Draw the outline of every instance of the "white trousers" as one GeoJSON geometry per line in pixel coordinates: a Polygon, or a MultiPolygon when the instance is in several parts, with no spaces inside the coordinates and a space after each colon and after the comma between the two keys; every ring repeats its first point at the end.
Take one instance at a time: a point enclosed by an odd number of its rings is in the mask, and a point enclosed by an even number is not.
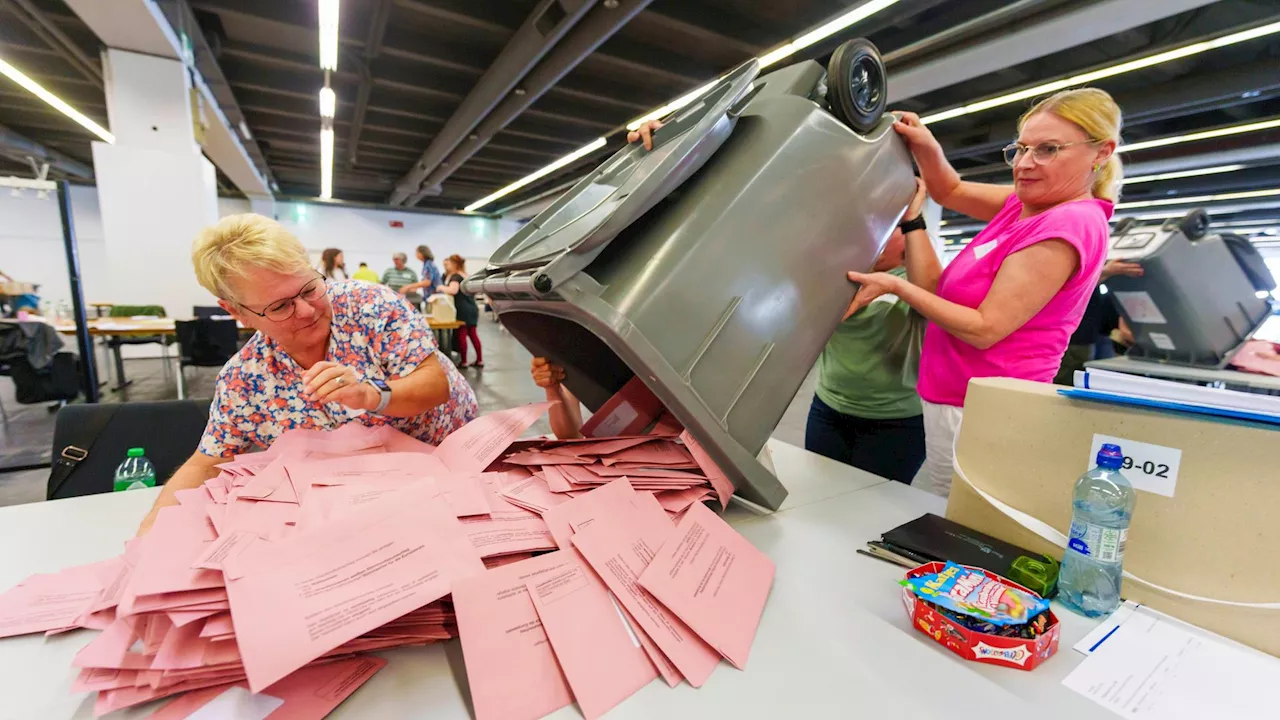
{"type": "Polygon", "coordinates": [[[949,496],[953,471],[953,456],[954,440],[960,426],[962,417],[962,408],[948,405],[941,405],[922,400],[924,425],[926,434],[926,457],[921,478],[924,482],[921,489],[943,497],[949,496]]]}

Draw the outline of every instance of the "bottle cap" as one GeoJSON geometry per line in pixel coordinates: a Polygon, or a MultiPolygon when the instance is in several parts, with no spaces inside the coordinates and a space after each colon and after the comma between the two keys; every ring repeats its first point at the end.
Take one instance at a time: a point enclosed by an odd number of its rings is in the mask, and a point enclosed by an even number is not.
{"type": "Polygon", "coordinates": [[[137,448],[132,448],[127,451],[127,457],[130,458],[142,457],[146,454],[144,448],[139,447],[137,448]]]}
{"type": "Polygon", "coordinates": [[[1124,460],[1124,456],[1119,445],[1111,444],[1103,444],[1096,458],[1097,466],[1102,468],[1115,470],[1122,467],[1124,460]]]}

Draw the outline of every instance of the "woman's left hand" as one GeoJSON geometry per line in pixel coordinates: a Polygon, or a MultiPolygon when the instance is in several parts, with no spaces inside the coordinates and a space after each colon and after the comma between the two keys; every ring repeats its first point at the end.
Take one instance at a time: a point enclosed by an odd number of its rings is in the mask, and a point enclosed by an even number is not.
{"type": "Polygon", "coordinates": [[[866,273],[849,272],[847,276],[849,280],[860,285],[851,304],[841,320],[846,320],[855,313],[868,305],[881,295],[896,293],[898,288],[898,284],[903,280],[899,277],[886,272],[866,273]]]}
{"type": "Polygon", "coordinates": [[[312,366],[303,376],[304,389],[303,397],[317,404],[336,402],[352,409],[370,411],[377,407],[381,394],[371,385],[362,381],[353,369],[333,362],[321,361],[312,366]]]}

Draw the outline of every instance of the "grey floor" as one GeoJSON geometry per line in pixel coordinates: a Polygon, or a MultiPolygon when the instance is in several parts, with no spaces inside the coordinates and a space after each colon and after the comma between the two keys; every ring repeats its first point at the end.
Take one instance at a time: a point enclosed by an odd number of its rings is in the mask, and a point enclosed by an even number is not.
{"type": "MultiPolygon", "coordinates": [[[[0,506],[43,501],[48,470],[6,471],[2,468],[49,462],[55,415],[43,405],[18,406],[14,398],[12,381],[0,377],[0,400],[8,414],[8,421],[0,424],[0,506]]],[[[533,384],[529,375],[530,354],[494,322],[485,317],[481,322],[480,334],[484,349],[485,368],[463,370],[478,396],[481,413],[544,400],[543,391],[533,384]]],[[[134,382],[120,393],[103,389],[102,402],[176,398],[176,380],[172,372],[166,374],[160,360],[126,360],[126,376],[134,382]]],[[[793,444],[802,445],[805,420],[817,373],[811,372],[779,424],[773,436],[793,444]]],[[[212,397],[217,368],[187,368],[186,375],[188,396],[198,398],[212,397]]],[[[532,429],[539,433],[550,433],[545,419],[532,429]]]]}

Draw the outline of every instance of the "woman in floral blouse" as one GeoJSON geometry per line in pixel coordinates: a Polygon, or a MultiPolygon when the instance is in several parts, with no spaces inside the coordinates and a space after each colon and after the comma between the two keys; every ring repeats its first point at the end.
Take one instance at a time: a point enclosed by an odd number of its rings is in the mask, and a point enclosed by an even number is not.
{"type": "Polygon", "coordinates": [[[255,214],[229,216],[202,233],[193,247],[193,262],[199,283],[219,298],[219,305],[256,334],[219,373],[209,421],[197,452],[171,477],[139,531],[144,533],[154,521],[159,508],[176,503],[175,491],[198,486],[217,473],[215,465],[238,453],[267,446],[286,430],[335,428],[350,421],[372,426],[388,425],[434,445],[477,415],[475,394],[449,359],[438,353],[426,319],[390,288],[355,282],[327,280],[311,267],[303,245],[277,222],[255,214]]]}

